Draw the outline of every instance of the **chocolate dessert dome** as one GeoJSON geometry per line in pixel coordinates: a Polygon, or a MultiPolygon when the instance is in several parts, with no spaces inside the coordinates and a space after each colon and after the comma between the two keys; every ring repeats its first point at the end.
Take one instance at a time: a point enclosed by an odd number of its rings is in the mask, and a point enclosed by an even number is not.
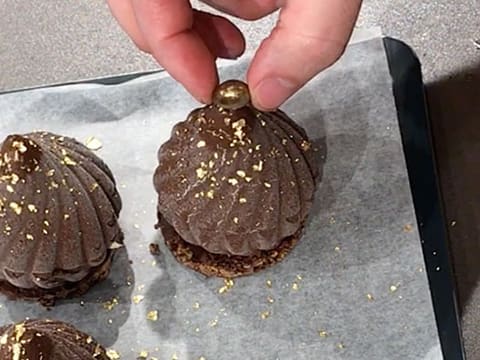
{"type": "Polygon", "coordinates": [[[104,348],[97,343],[93,338],[70,325],[59,321],[45,320],[27,320],[17,324],[0,327],[0,359],[25,360],[71,360],[75,359],[88,360],[110,360],[104,348]]]}
{"type": "Polygon", "coordinates": [[[248,274],[281,260],[298,240],[313,200],[319,170],[314,149],[303,129],[280,110],[273,112],[263,112],[254,108],[250,101],[247,84],[237,81],[226,81],[215,90],[214,104],[192,111],[187,120],[176,125],[169,140],[162,145],[158,153],[159,164],[154,176],[154,183],[158,196],[158,207],[159,223],[167,245],[179,261],[207,275],[230,277],[248,274]]]}
{"type": "Polygon", "coordinates": [[[114,250],[112,244],[121,242],[122,236],[117,220],[121,207],[121,202],[112,174],[106,164],[85,146],[73,139],[46,132],[36,132],[23,135],[10,135],[2,143],[0,149],[0,291],[14,298],[37,299],[47,304],[58,298],[63,298],[82,294],[92,285],[108,276],[114,250]]]}

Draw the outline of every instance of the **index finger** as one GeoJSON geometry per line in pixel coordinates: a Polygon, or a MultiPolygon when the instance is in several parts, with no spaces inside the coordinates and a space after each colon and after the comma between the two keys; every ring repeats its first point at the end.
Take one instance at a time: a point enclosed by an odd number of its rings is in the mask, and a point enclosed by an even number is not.
{"type": "Polygon", "coordinates": [[[192,30],[194,20],[192,8],[188,0],[134,0],[132,3],[139,28],[148,44],[152,54],[159,63],[169,72],[171,76],[184,85],[187,90],[201,102],[209,103],[215,86],[218,80],[214,57],[197,33],[192,30]]]}

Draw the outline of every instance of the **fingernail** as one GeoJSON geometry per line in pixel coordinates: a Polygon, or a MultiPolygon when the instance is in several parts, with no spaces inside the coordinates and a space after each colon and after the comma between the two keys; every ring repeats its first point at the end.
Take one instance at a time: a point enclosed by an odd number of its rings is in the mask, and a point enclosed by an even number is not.
{"type": "Polygon", "coordinates": [[[254,88],[253,93],[253,97],[254,105],[256,105],[262,109],[269,110],[273,110],[277,108],[295,92],[296,85],[292,82],[283,78],[268,78],[263,80],[254,88]]]}

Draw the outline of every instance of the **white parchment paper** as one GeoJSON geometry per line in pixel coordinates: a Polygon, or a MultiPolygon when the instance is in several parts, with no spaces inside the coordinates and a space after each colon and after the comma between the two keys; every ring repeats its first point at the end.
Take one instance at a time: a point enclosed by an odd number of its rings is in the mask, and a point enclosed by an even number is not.
{"type": "MultiPolygon", "coordinates": [[[[26,317],[50,317],[70,322],[120,353],[123,359],[135,359],[143,349],[156,359],[221,359],[236,360],[367,359],[396,360],[440,358],[437,333],[409,187],[386,57],[381,38],[376,38],[351,45],[340,62],[316,78],[282,108],[304,127],[312,140],[323,150],[323,176],[304,236],[299,244],[283,262],[254,276],[238,279],[228,292],[218,293],[224,282],[217,278],[207,279],[177,263],[165,248],[160,234],[154,230],[156,197],[152,184],[157,149],[169,136],[171,127],[198,106],[177,83],[164,74],[149,75],[120,85],[77,85],[34,90],[0,96],[0,137],[40,129],[75,137],[82,141],[91,135],[99,138],[104,146],[98,153],[111,168],[117,180],[124,205],[121,215],[126,247],[115,261],[110,277],[81,298],[60,302],[50,312],[36,304],[0,298],[0,324],[21,320],[26,317]],[[150,242],[161,244],[162,256],[152,256],[147,249],[150,242]],[[146,319],[150,310],[159,312],[157,321],[146,319]],[[114,298],[119,302],[109,310],[103,304],[114,298]]],[[[246,58],[221,69],[222,79],[243,78],[250,59],[246,58]]]]}

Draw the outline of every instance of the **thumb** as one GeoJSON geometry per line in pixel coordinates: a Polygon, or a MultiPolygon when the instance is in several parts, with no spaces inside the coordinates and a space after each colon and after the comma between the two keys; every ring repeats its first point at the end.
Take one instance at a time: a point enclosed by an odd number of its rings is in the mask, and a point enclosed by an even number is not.
{"type": "Polygon", "coordinates": [[[280,13],[280,17],[276,27],[268,38],[262,43],[253,60],[247,76],[253,102],[256,107],[266,110],[272,110],[278,107],[317,74],[334,63],[342,54],[349,39],[360,8],[361,0],[287,0],[280,13]]]}

